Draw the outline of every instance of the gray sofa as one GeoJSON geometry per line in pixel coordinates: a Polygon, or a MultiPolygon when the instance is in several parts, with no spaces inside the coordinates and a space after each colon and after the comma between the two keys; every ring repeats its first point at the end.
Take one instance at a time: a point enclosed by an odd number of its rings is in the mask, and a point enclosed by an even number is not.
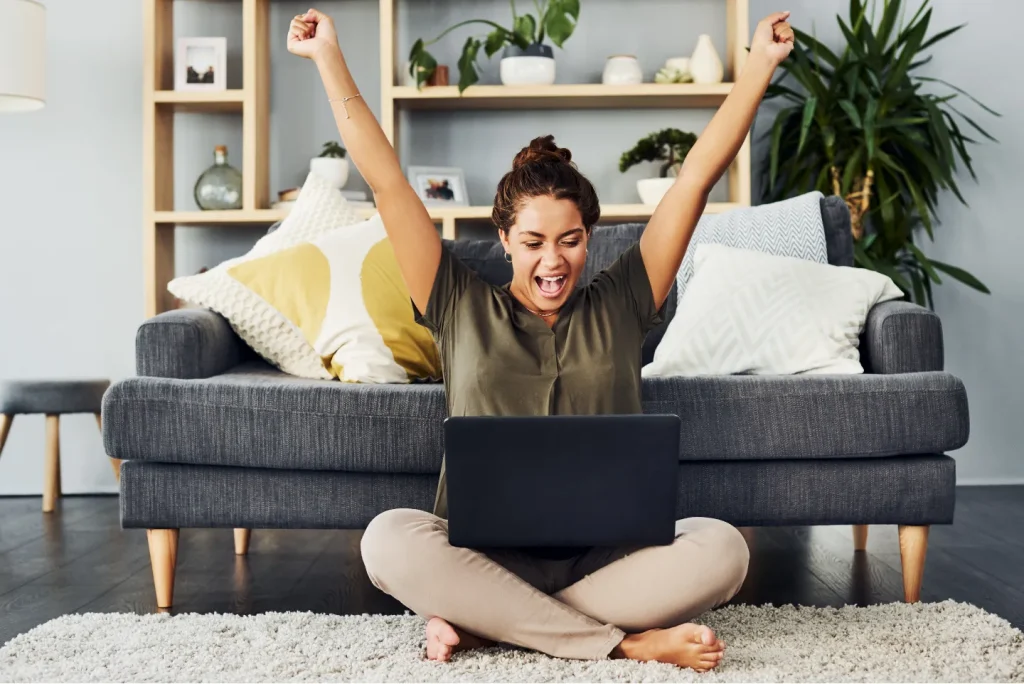
{"type": "MultiPolygon", "coordinates": [[[[366,385],[302,379],[282,373],[256,357],[217,313],[189,308],[160,314],[139,327],[136,343],[138,376],[115,383],[103,397],[104,441],[108,455],[121,460],[121,526],[148,529],[158,606],[171,606],[178,528],[233,527],[242,553],[249,528],[364,528],[377,513],[400,506],[431,510],[442,455],[443,387],[437,384],[366,385]]],[[[730,376],[645,379],[642,387],[645,412],[678,414],[682,420],[678,516],[710,516],[741,526],[840,524],[899,524],[906,600],[917,601],[929,526],[953,521],[956,465],[944,452],[964,445],[969,435],[968,406],[963,382],[944,371],[941,321],[929,310],[904,302],[888,302],[871,310],[860,346],[866,374],[839,376],[730,376]]],[[[842,201],[832,196],[821,201],[830,262],[839,266],[853,263],[848,211],[842,201]]],[[[643,223],[595,228],[585,278],[608,264],[643,232],[643,223]]],[[[506,283],[511,273],[496,242],[459,240],[449,246],[488,281],[506,283]]],[[[664,333],[664,325],[651,332],[643,350],[647,362],[664,333]]],[[[675,292],[668,301],[665,326],[675,310],[675,292]]]]}

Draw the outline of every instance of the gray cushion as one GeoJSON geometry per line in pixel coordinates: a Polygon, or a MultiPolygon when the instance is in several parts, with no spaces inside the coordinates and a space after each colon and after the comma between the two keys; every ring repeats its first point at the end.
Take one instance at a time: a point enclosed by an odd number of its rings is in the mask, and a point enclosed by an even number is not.
{"type": "Polygon", "coordinates": [[[103,394],[110,385],[109,380],[95,380],[34,380],[4,381],[0,382],[0,414],[41,414],[100,413],[103,394]]]}
{"type": "Polygon", "coordinates": [[[164,312],[143,322],[136,332],[136,370],[139,375],[187,379],[204,378],[216,375],[256,355],[235,333],[225,318],[209,309],[188,308],[164,312]]]}
{"type": "MultiPolygon", "coordinates": [[[[680,465],[677,517],[702,516],[718,518],[739,525],[888,524],[920,525],[950,523],[953,519],[955,491],[955,462],[941,454],[885,459],[856,459],[821,461],[797,461],[687,462],[680,465]]],[[[432,510],[438,475],[396,475],[192,466],[131,461],[122,465],[121,523],[126,528],[252,527],[257,528],[364,528],[379,512],[401,507],[432,510]]]]}
{"type": "MultiPolygon", "coordinates": [[[[283,374],[262,363],[250,363],[208,380],[131,378],[115,384],[104,400],[106,453],[116,458],[183,463],[363,472],[437,474],[443,448],[442,424],[446,413],[443,386],[437,384],[373,385],[302,379],[283,374]]],[[[968,413],[963,383],[948,373],[836,376],[728,376],[644,379],[643,406],[647,413],[676,413],[683,421],[680,458],[685,460],[840,458],[940,452],[962,446],[968,437],[968,413]]]]}

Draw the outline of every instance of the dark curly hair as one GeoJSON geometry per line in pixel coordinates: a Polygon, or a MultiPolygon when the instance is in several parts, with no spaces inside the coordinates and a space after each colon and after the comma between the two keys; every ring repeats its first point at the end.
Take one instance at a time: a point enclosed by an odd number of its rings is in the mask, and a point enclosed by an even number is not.
{"type": "Polygon", "coordinates": [[[515,156],[512,169],[502,177],[497,187],[491,221],[501,230],[507,234],[515,222],[517,213],[523,201],[531,197],[546,196],[573,201],[580,213],[587,233],[600,217],[600,207],[595,188],[571,160],[571,152],[565,148],[560,148],[555,144],[553,134],[535,138],[515,156]]]}

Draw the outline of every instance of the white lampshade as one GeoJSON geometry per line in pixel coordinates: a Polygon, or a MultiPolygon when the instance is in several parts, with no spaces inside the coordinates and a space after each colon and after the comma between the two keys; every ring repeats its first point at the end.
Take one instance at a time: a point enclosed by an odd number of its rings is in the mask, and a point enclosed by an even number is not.
{"type": "Polygon", "coordinates": [[[42,108],[45,104],[45,57],[46,53],[45,26],[46,11],[43,5],[33,0],[0,0],[0,111],[26,111],[42,108]]]}

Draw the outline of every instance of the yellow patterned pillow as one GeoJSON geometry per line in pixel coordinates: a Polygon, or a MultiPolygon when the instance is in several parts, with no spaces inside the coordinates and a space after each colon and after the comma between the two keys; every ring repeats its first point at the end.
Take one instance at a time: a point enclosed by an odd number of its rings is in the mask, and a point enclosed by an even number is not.
{"type": "Polygon", "coordinates": [[[409,294],[379,215],[364,222],[332,230],[317,238],[268,255],[233,265],[226,270],[227,275],[241,283],[298,330],[319,357],[330,376],[349,382],[394,383],[441,378],[440,362],[436,346],[428,330],[415,322],[409,294]]]}

